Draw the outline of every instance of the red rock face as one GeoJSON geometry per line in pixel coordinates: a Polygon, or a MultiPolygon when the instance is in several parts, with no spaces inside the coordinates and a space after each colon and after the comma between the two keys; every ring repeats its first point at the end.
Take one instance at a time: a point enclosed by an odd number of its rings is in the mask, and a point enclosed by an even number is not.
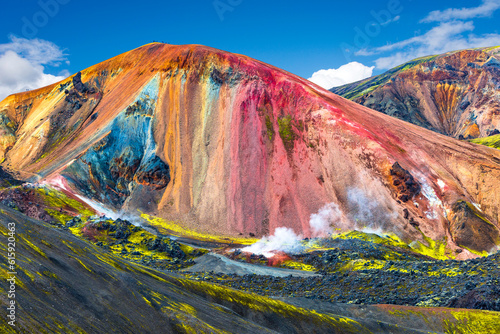
{"type": "MultiPolygon", "coordinates": [[[[499,214],[500,194],[495,190],[500,179],[500,155],[496,150],[452,139],[384,115],[339,97],[301,78],[252,59],[200,46],[180,46],[149,44],[82,71],[81,83],[94,87],[91,98],[71,116],[75,125],[65,135],[54,138],[51,116],[65,104],[64,89],[72,89],[75,84],[72,79],[35,91],[11,96],[0,103],[0,112],[16,124],[15,140],[3,150],[5,168],[18,171],[27,179],[46,179],[62,174],[75,191],[116,208],[142,211],[178,221],[188,227],[214,234],[270,234],[278,227],[286,226],[305,236],[312,236],[309,218],[330,202],[337,203],[340,212],[332,213],[331,227],[343,230],[368,228],[395,233],[406,241],[430,239],[442,241],[453,251],[458,248],[450,233],[450,215],[456,202],[460,200],[477,205],[481,215],[497,230],[499,214]],[[393,183],[398,174],[405,186],[393,183]],[[402,169],[394,172],[396,162],[402,169]]],[[[462,251],[460,257],[473,256],[467,251],[462,251]]]]}
{"type": "Polygon", "coordinates": [[[356,102],[368,107],[412,123],[455,138],[470,138],[485,137],[500,130],[500,98],[498,93],[500,89],[500,47],[458,51],[436,56],[420,58],[397,67],[381,75],[359,82],[331,89],[333,92],[349,98],[356,102]]]}

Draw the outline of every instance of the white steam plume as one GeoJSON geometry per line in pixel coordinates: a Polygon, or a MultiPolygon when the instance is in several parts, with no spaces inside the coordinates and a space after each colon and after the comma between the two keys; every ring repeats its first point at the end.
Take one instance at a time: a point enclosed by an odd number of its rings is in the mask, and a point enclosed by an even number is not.
{"type": "Polygon", "coordinates": [[[326,237],[333,232],[333,224],[342,220],[342,213],[337,204],[332,202],[325,205],[318,211],[318,213],[311,214],[310,219],[310,225],[312,232],[312,237],[326,237]]]}
{"type": "Polygon", "coordinates": [[[378,198],[373,194],[367,194],[362,190],[357,188],[353,188],[348,191],[347,201],[349,212],[348,218],[352,223],[351,229],[357,228],[358,230],[365,231],[368,233],[377,233],[377,234],[391,226],[392,221],[397,218],[397,212],[385,207],[375,199],[378,198]]]}
{"type": "Polygon", "coordinates": [[[272,257],[278,251],[282,251],[286,253],[299,253],[303,251],[304,247],[301,243],[302,236],[297,234],[291,229],[284,227],[276,228],[274,234],[268,237],[264,237],[260,240],[250,246],[240,249],[245,252],[248,252],[259,255],[263,255],[267,257],[272,257]]]}
{"type": "MultiPolygon", "coordinates": [[[[275,230],[273,235],[264,237],[253,245],[241,249],[242,251],[264,256],[271,257],[278,251],[282,251],[289,254],[300,253],[304,251],[306,247],[302,240],[302,235],[298,235],[291,229],[284,227],[280,227],[275,230]]],[[[313,237],[326,237],[333,232],[332,224],[341,221],[343,214],[336,203],[328,203],[321,208],[318,212],[311,215],[310,218],[310,225],[313,237]]]]}
{"type": "MultiPolygon", "coordinates": [[[[362,190],[357,188],[351,188],[347,194],[347,204],[348,214],[344,215],[343,211],[339,207],[335,202],[325,204],[317,213],[311,214],[309,222],[313,238],[324,237],[328,237],[333,231],[334,227],[347,228],[351,230],[357,229],[367,233],[371,233],[383,235],[384,231],[391,225],[391,221],[397,218],[397,212],[389,208],[384,206],[376,200],[377,196],[373,193],[366,193],[362,190]]],[[[278,251],[282,251],[291,254],[303,252],[307,247],[307,243],[302,242],[302,236],[297,234],[291,229],[285,227],[281,227],[276,229],[273,235],[264,237],[253,245],[241,249],[242,251],[264,256],[271,257],[278,251]]]]}

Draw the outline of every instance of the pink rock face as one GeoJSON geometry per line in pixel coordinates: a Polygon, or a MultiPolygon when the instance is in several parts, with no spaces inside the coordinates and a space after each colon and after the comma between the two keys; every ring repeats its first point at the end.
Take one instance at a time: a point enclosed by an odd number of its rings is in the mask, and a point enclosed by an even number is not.
{"type": "MultiPolygon", "coordinates": [[[[82,71],[82,83],[94,87],[80,109],[73,112],[71,126],[59,128],[57,141],[51,135],[54,114],[64,107],[64,89],[72,89],[72,79],[35,91],[10,96],[0,103],[0,112],[16,123],[16,139],[1,152],[5,156],[4,167],[20,171],[25,178],[47,178],[62,174],[74,190],[90,198],[102,200],[120,198],[104,205],[131,210],[140,209],[144,212],[179,221],[187,227],[208,233],[230,235],[267,235],[283,225],[306,237],[312,235],[310,216],[323,209],[331,229],[368,229],[394,232],[406,241],[423,240],[424,236],[444,242],[452,249],[457,248],[449,231],[449,213],[459,199],[476,205],[479,213],[497,229],[499,215],[500,193],[495,191],[500,179],[500,154],[496,150],[452,139],[387,116],[339,97],[301,78],[250,58],[200,46],[180,46],[149,44],[82,71]],[[410,174],[417,190],[402,200],[404,176],[397,182],[390,172],[396,162],[410,174]],[[131,153],[136,158],[133,166],[122,166],[131,153]],[[109,162],[119,160],[119,168],[109,162]]],[[[467,250],[459,256],[473,256],[467,250]]]]}

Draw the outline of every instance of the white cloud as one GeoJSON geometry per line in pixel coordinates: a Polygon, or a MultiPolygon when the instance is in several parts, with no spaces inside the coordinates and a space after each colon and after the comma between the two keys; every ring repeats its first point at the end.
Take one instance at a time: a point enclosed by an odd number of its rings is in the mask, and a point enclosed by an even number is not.
{"type": "Polygon", "coordinates": [[[64,70],[57,75],[47,74],[45,66],[58,66],[65,60],[67,65],[65,53],[58,46],[51,42],[38,39],[31,40],[10,36],[11,43],[0,44],[0,100],[11,94],[23,91],[39,88],[61,80],[69,75],[68,71],[64,70]]]}
{"type": "Polygon", "coordinates": [[[350,63],[343,65],[337,69],[323,69],[313,73],[312,77],[308,79],[313,82],[326,89],[328,89],[361,80],[371,76],[374,68],[373,66],[371,67],[366,66],[358,62],[350,62],[350,63]]]}
{"type": "Polygon", "coordinates": [[[364,48],[357,51],[354,55],[361,56],[370,56],[388,54],[375,60],[376,69],[386,70],[394,67],[413,59],[425,56],[441,54],[448,52],[457,50],[500,45],[500,34],[495,33],[478,35],[473,34],[475,27],[474,22],[470,19],[491,16],[496,10],[500,9],[500,0],[484,0],[479,7],[458,9],[452,8],[442,11],[434,11],[428,14],[421,22],[437,22],[436,25],[426,32],[401,41],[374,48],[364,48]]]}
{"type": "Polygon", "coordinates": [[[387,22],[380,23],[380,25],[385,26],[393,22],[395,22],[399,21],[401,17],[399,16],[400,15],[396,16],[393,18],[386,21],[387,22]]]}
{"type": "Polygon", "coordinates": [[[472,22],[467,22],[453,21],[455,22],[442,23],[438,26],[433,28],[425,34],[403,41],[377,48],[373,51],[377,53],[401,50],[386,57],[378,58],[375,62],[377,69],[389,69],[413,59],[425,56],[440,54],[456,50],[492,46],[500,44],[500,34],[488,34],[477,36],[471,33],[463,34],[474,30],[474,26],[472,22]]]}
{"type": "Polygon", "coordinates": [[[475,28],[473,22],[452,21],[450,22],[441,23],[424,34],[420,35],[395,43],[371,49],[362,49],[356,53],[361,56],[368,55],[381,54],[387,52],[391,52],[390,56],[381,57],[375,60],[376,69],[389,69],[413,59],[425,56],[440,54],[456,50],[500,45],[500,34],[486,34],[479,36],[472,34],[475,28]]]}
{"type": "Polygon", "coordinates": [[[466,20],[479,17],[487,17],[493,14],[493,12],[500,8],[500,0],[483,0],[483,2],[480,6],[471,8],[450,8],[443,11],[432,11],[429,15],[420,21],[422,22],[443,22],[453,20],[466,20]]]}
{"type": "Polygon", "coordinates": [[[474,26],[472,22],[466,22],[454,21],[456,22],[442,23],[438,26],[433,28],[426,33],[400,42],[379,47],[372,50],[373,53],[394,52],[389,56],[380,58],[375,61],[377,69],[389,69],[405,62],[419,57],[444,53],[450,51],[471,48],[494,45],[500,42],[500,35],[492,34],[480,36],[476,36],[472,34],[464,35],[464,33],[474,31],[474,26]]]}

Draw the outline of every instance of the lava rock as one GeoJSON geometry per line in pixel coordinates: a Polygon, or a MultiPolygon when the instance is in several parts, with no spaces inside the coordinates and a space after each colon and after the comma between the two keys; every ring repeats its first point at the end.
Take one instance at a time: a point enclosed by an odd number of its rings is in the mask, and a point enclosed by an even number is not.
{"type": "Polygon", "coordinates": [[[420,185],[409,172],[400,166],[398,162],[395,162],[391,168],[390,173],[393,179],[393,184],[397,189],[398,195],[398,199],[403,202],[407,202],[412,198],[420,193],[421,189],[420,185]]]}

